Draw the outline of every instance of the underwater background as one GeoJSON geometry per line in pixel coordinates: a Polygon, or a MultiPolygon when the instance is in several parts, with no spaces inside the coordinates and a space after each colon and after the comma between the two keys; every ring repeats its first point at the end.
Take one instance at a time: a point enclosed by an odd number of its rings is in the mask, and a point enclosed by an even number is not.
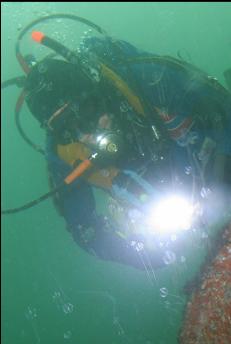
{"type": "MultiPolygon", "coordinates": [[[[66,229],[64,220],[57,213],[50,199],[37,206],[20,213],[2,217],[2,343],[7,344],[46,344],[50,343],[85,344],[175,344],[182,325],[187,298],[182,289],[187,281],[195,276],[206,255],[206,234],[202,239],[191,242],[181,259],[170,264],[166,262],[166,268],[156,270],[153,274],[115,263],[104,262],[88,255],[77,246],[66,229]]],[[[161,2],[106,2],[67,2],[63,3],[47,2],[1,2],[1,59],[2,81],[23,74],[15,56],[15,44],[20,30],[34,20],[44,15],[56,13],[70,13],[89,19],[107,31],[109,35],[128,41],[140,48],[162,55],[169,55],[182,58],[194,64],[216,78],[224,85],[223,71],[231,66],[231,3],[161,2]]],[[[2,142],[2,208],[16,207],[36,198],[48,190],[47,171],[45,159],[24,142],[17,131],[14,120],[14,108],[20,90],[15,87],[5,89],[1,96],[2,142]]],[[[38,30],[42,30],[74,49],[87,28],[83,25],[62,19],[58,19],[39,25],[38,30]]],[[[22,112],[22,124],[29,137],[42,146],[44,139],[44,134],[24,104],[22,112]]],[[[39,48],[28,36],[23,43],[23,52],[32,53],[38,56],[48,53],[46,48],[39,48]]],[[[96,191],[97,205],[99,212],[105,212],[107,208],[107,200],[103,192],[96,191]]]]}

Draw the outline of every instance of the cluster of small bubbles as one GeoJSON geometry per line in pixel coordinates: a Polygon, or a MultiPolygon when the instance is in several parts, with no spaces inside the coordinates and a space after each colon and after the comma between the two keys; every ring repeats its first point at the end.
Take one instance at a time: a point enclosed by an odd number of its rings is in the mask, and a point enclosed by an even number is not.
{"type": "Polygon", "coordinates": [[[164,298],[168,296],[168,289],[164,287],[160,288],[160,295],[163,299],[164,298]]]}
{"type": "Polygon", "coordinates": [[[28,306],[26,311],[25,314],[25,315],[28,320],[32,320],[36,318],[37,318],[37,312],[36,308],[29,306],[28,306]]]}
{"type": "Polygon", "coordinates": [[[59,291],[55,291],[53,295],[52,296],[53,301],[60,310],[61,308],[63,303],[62,298],[62,296],[60,292],[59,291]]]}
{"type": "Polygon", "coordinates": [[[192,172],[192,167],[190,166],[186,166],[185,169],[185,173],[186,175],[190,175],[192,172]]]}
{"type": "Polygon", "coordinates": [[[71,331],[69,330],[65,332],[64,335],[64,339],[70,339],[72,335],[71,331]]]}
{"type": "Polygon", "coordinates": [[[116,328],[117,329],[117,333],[119,336],[123,336],[125,333],[125,332],[121,325],[118,317],[114,316],[113,319],[113,324],[116,328]]]}
{"type": "Polygon", "coordinates": [[[212,191],[208,188],[202,187],[204,188],[202,188],[200,193],[202,198],[208,198],[210,196],[211,192],[212,191]]]}
{"type": "Polygon", "coordinates": [[[166,250],[163,258],[164,263],[167,265],[173,264],[176,260],[176,256],[174,252],[170,251],[167,250],[167,252],[166,250]]]}
{"type": "Polygon", "coordinates": [[[67,314],[72,313],[74,308],[73,304],[69,303],[65,303],[62,307],[64,313],[67,314]]]}
{"type": "Polygon", "coordinates": [[[132,241],[131,244],[132,247],[134,247],[134,249],[138,252],[142,251],[144,248],[144,244],[140,242],[132,241]]]}
{"type": "Polygon", "coordinates": [[[113,325],[117,325],[119,322],[119,318],[115,316],[113,318],[113,325]]]}
{"type": "Polygon", "coordinates": [[[61,297],[61,293],[59,291],[55,291],[53,297],[52,295],[53,300],[59,299],[61,297]]]}
{"type": "Polygon", "coordinates": [[[89,37],[90,37],[90,36],[92,32],[92,30],[88,30],[84,31],[83,35],[83,39],[85,39],[89,37]]]}

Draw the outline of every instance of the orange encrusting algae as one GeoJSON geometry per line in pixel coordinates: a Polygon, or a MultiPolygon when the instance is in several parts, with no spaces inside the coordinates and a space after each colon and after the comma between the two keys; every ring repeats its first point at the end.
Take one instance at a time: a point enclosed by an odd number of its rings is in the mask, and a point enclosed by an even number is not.
{"type": "Polygon", "coordinates": [[[185,318],[179,340],[181,344],[231,344],[231,223],[224,232],[225,240],[225,245],[221,248],[202,278],[202,282],[200,288],[193,294],[191,299],[187,306],[185,318]]]}

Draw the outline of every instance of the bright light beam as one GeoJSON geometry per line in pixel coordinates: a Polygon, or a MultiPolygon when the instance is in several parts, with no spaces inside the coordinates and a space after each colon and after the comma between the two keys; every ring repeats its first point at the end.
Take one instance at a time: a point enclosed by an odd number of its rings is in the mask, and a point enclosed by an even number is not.
{"type": "Polygon", "coordinates": [[[172,196],[160,202],[151,212],[149,219],[149,223],[153,229],[161,234],[175,233],[180,231],[189,229],[191,226],[193,213],[194,209],[192,205],[185,199],[179,196],[172,196]]]}

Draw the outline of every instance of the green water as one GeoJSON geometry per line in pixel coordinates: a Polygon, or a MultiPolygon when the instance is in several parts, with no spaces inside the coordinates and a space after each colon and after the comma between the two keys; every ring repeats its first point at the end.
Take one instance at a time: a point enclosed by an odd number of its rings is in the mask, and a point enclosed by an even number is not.
{"type": "MultiPolygon", "coordinates": [[[[186,281],[196,273],[204,256],[204,246],[192,242],[181,261],[163,269],[155,271],[155,276],[125,266],[100,261],[93,257],[89,256],[76,245],[66,230],[64,221],[55,211],[52,202],[49,200],[20,214],[2,217],[2,340],[4,344],[46,344],[50,343],[85,344],[175,344],[182,320],[186,299],[181,290],[186,281]]],[[[188,60],[223,82],[223,71],[230,66],[231,44],[231,3],[140,3],[89,3],[85,2],[75,3],[2,2],[1,7],[2,31],[1,40],[2,54],[1,59],[2,81],[22,73],[14,54],[14,46],[20,30],[31,21],[45,14],[58,13],[70,13],[87,18],[105,29],[111,35],[129,41],[139,47],[156,53],[177,56],[177,50],[188,60]]],[[[4,208],[15,207],[35,198],[48,190],[46,165],[42,157],[23,142],[16,129],[13,116],[14,107],[19,91],[15,86],[5,90],[2,96],[2,201],[4,208]]],[[[71,44],[79,38],[79,29],[72,23],[63,20],[48,24],[46,32],[57,32],[57,36],[71,44]]],[[[23,127],[37,143],[43,144],[44,135],[25,106],[23,112],[23,127]]],[[[24,44],[25,52],[36,52],[37,46],[27,38],[24,44]]],[[[107,206],[104,196],[100,192],[97,196],[99,208],[104,211],[107,206]]]]}

